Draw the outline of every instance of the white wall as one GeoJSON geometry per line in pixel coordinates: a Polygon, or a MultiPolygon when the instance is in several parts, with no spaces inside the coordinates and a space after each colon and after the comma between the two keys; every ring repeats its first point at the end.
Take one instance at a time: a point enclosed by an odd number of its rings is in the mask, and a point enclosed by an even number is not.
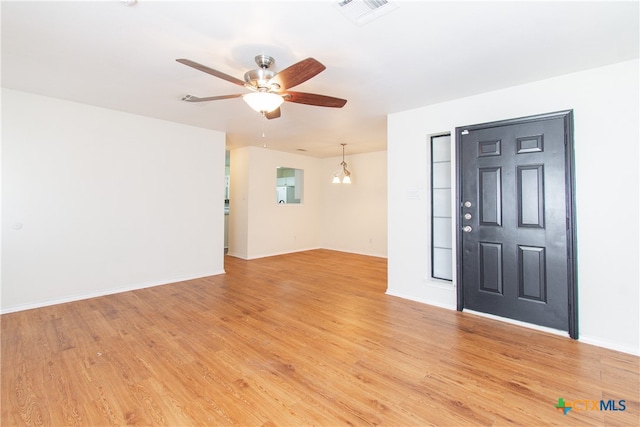
{"type": "Polygon", "coordinates": [[[168,122],[15,91],[2,89],[2,312],[12,311],[215,274],[223,273],[224,134],[168,122]]]}
{"type": "Polygon", "coordinates": [[[228,233],[228,254],[240,258],[247,259],[248,250],[249,204],[249,186],[250,150],[247,148],[238,148],[230,151],[229,156],[229,209],[228,220],[229,224],[228,233]]]}
{"type": "Polygon", "coordinates": [[[251,259],[274,255],[318,248],[320,244],[320,234],[321,196],[318,159],[307,156],[282,152],[256,147],[244,147],[231,150],[230,181],[230,226],[229,255],[245,259],[251,259]],[[276,204],[276,169],[279,165],[304,170],[304,191],[302,204],[276,204]]]}
{"type": "Polygon", "coordinates": [[[352,176],[352,184],[331,184],[333,173],[339,169],[342,156],[322,160],[322,185],[323,191],[322,212],[322,248],[380,257],[387,257],[387,155],[385,151],[348,156],[344,157],[352,176]]]}
{"type": "Polygon", "coordinates": [[[353,174],[352,185],[330,183],[333,175],[338,168],[341,158],[320,159],[307,156],[282,152],[256,147],[243,147],[231,151],[230,182],[231,191],[230,206],[229,255],[245,259],[250,259],[311,249],[322,248],[382,257],[386,257],[387,240],[386,152],[381,152],[347,156],[346,160],[353,174]],[[304,170],[304,199],[302,205],[290,204],[275,204],[276,166],[292,167],[304,170]]]}
{"type": "Polygon", "coordinates": [[[575,136],[579,318],[580,340],[636,354],[640,354],[639,281],[639,228],[639,185],[638,181],[639,151],[639,110],[638,61],[636,60],[452,101],[391,115],[388,121],[388,186],[395,189],[389,195],[389,284],[388,293],[436,305],[455,308],[455,283],[449,285],[429,280],[430,260],[428,140],[428,135],[449,131],[454,134],[455,127],[568,109],[574,109],[575,136]]]}

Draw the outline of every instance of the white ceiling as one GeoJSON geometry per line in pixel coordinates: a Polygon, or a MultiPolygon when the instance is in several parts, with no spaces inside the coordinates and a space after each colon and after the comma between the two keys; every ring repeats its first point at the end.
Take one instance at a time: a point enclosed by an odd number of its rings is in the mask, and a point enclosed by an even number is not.
{"type": "Polygon", "coordinates": [[[119,0],[58,2],[2,1],[2,86],[9,88],[226,132],[228,148],[251,145],[292,152],[303,148],[308,156],[325,157],[341,156],[340,142],[347,143],[347,155],[386,149],[386,114],[639,57],[639,2],[569,2],[395,1],[396,10],[363,25],[357,26],[340,13],[335,1],[139,1],[131,7],[119,0]],[[267,121],[238,98],[195,104],[179,100],[184,95],[208,96],[242,93],[245,89],[176,62],[175,58],[187,58],[241,79],[245,71],[255,68],[254,58],[258,53],[274,56],[276,72],[307,57],[314,57],[328,68],[293,90],[348,99],[346,107],[339,109],[284,103],[281,118],[267,121]]]}

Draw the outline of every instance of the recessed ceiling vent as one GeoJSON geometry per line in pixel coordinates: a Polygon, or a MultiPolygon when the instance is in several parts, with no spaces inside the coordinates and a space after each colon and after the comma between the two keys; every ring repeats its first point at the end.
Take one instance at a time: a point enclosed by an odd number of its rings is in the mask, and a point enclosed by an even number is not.
{"type": "Polygon", "coordinates": [[[396,5],[385,0],[340,0],[335,3],[341,13],[347,17],[351,21],[357,25],[363,25],[371,21],[384,15],[397,8],[396,5]]]}

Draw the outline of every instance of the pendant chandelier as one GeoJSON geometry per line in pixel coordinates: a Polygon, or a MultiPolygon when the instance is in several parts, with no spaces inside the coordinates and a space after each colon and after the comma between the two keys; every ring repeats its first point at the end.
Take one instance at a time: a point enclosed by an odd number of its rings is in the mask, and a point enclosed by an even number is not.
{"type": "Polygon", "coordinates": [[[347,168],[347,164],[344,159],[344,154],[346,143],[341,143],[342,147],[342,162],[340,163],[341,169],[335,172],[333,178],[332,183],[338,183],[351,184],[351,172],[347,168]],[[340,179],[342,175],[342,180],[340,179]]]}

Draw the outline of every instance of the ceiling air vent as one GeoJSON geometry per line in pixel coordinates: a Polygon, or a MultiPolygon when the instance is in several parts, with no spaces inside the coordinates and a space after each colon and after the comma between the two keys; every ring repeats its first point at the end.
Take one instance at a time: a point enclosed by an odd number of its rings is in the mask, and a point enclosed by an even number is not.
{"type": "Polygon", "coordinates": [[[396,5],[385,0],[340,0],[335,3],[341,13],[347,17],[351,21],[357,25],[362,25],[367,23],[397,8],[396,5]]]}

